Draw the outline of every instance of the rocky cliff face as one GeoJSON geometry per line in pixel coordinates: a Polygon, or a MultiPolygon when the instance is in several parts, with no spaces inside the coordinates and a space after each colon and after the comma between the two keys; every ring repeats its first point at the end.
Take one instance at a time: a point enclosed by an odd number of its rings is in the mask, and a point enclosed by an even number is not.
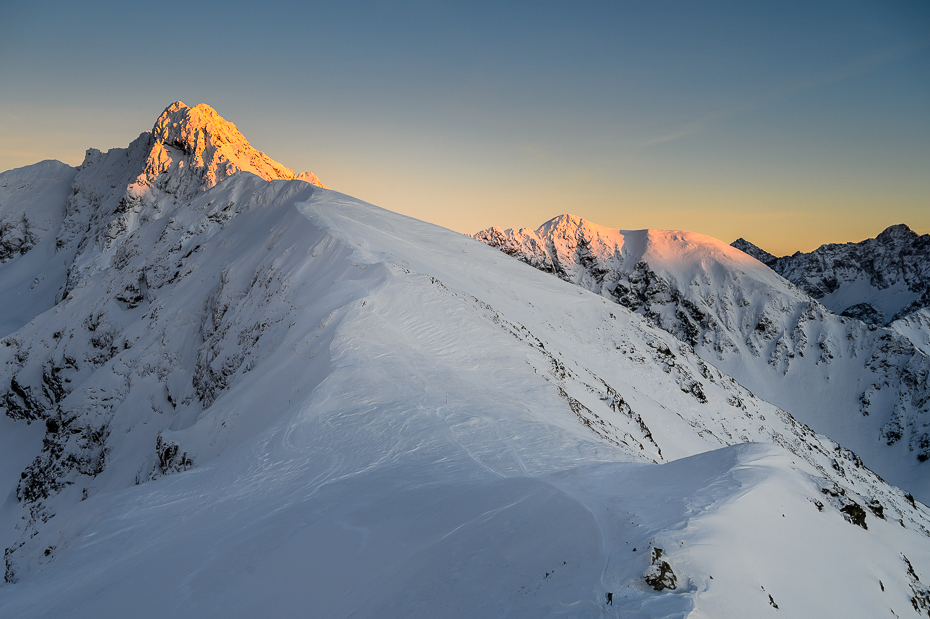
{"type": "Polygon", "coordinates": [[[743,239],[738,239],[732,245],[759,260],[793,283],[836,313],[858,319],[871,324],[886,325],[930,305],[930,235],[918,235],[903,223],[888,228],[876,237],[856,243],[826,244],[809,253],[798,252],[790,256],[775,257],[743,239]]]}
{"type": "MultiPolygon", "coordinates": [[[[535,231],[490,229],[479,232],[474,237],[534,267],[604,296],[635,312],[692,346],[701,357],[727,372],[759,396],[780,406],[817,430],[848,444],[882,475],[906,485],[922,475],[914,468],[930,458],[930,387],[930,359],[898,332],[839,316],[747,254],[710,237],[682,231],[620,231],[599,226],[565,214],[545,223],[535,231]]],[[[912,238],[899,230],[890,236],[912,238]]]]}

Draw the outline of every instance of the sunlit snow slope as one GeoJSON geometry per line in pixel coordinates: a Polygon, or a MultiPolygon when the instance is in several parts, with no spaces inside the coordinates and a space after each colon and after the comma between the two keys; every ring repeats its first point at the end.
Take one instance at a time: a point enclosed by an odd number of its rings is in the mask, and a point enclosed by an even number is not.
{"type": "Polygon", "coordinates": [[[798,419],[856,451],[874,471],[926,500],[930,495],[930,431],[930,359],[900,333],[834,314],[756,259],[713,238],[691,232],[654,230],[624,231],[603,227],[566,214],[549,221],[536,230],[501,230],[495,227],[478,233],[475,237],[531,265],[598,294],[642,315],[689,344],[706,361],[728,373],[760,397],[788,411],[798,419]]]}
{"type": "MultiPolygon", "coordinates": [[[[930,573],[930,510],[863,467],[857,456],[753,395],[670,334],[608,300],[523,265],[468,237],[389,212],[301,180],[266,180],[242,171],[176,199],[170,169],[159,174],[131,222],[104,202],[71,197],[59,233],[58,303],[42,306],[0,340],[5,417],[0,424],[0,480],[6,492],[0,518],[7,573],[0,589],[0,616],[577,617],[920,616],[930,607],[925,579],[930,573]],[[78,210],[88,223],[80,233],[78,210]]],[[[73,197],[107,193],[123,159],[109,153],[77,175],[73,197]]],[[[0,267],[0,276],[31,255],[30,251],[0,267]]]]}

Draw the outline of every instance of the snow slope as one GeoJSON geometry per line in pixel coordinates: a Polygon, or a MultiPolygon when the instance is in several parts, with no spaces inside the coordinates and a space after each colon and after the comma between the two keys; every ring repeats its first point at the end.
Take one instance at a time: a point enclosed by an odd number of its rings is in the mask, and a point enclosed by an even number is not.
{"type": "Polygon", "coordinates": [[[77,169],[57,161],[47,160],[34,165],[0,173],[0,265],[0,299],[4,300],[4,309],[0,316],[0,337],[18,329],[35,315],[53,306],[66,268],[67,256],[57,255],[55,240],[65,215],[66,207],[77,169]]]}
{"type": "Polygon", "coordinates": [[[923,308],[913,313],[909,314],[890,323],[889,327],[895,331],[908,338],[912,344],[930,357],[930,308],[923,308]]]}
{"type": "MultiPolygon", "coordinates": [[[[128,196],[138,175],[118,152],[79,172],[55,257],[72,260],[59,273],[60,298],[0,339],[0,381],[6,418],[0,426],[0,481],[8,489],[0,513],[7,574],[0,588],[0,616],[170,616],[539,617],[747,617],[779,612],[791,616],[920,616],[930,605],[923,577],[930,573],[930,509],[868,471],[854,453],[815,433],[695,355],[689,346],[607,299],[535,271],[470,238],[393,213],[300,180],[265,180],[244,170],[186,195],[158,190],[136,210],[112,209],[104,194],[128,196]]],[[[178,170],[167,170],[161,188],[170,186],[178,170]]],[[[33,252],[0,267],[2,274],[33,252]]]]}
{"type": "Polygon", "coordinates": [[[930,386],[930,359],[899,333],[836,315],[751,256],[710,237],[689,232],[652,230],[623,231],[606,228],[565,214],[542,225],[537,231],[488,229],[475,237],[541,270],[601,295],[648,318],[651,322],[690,344],[702,359],[717,366],[758,395],[858,453],[880,475],[924,498],[930,497],[930,477],[923,462],[930,457],[930,386]]]}
{"type": "Polygon", "coordinates": [[[0,264],[7,262],[30,251],[52,230],[58,227],[64,215],[64,205],[77,169],[57,161],[47,160],[39,163],[0,174],[0,264]]]}

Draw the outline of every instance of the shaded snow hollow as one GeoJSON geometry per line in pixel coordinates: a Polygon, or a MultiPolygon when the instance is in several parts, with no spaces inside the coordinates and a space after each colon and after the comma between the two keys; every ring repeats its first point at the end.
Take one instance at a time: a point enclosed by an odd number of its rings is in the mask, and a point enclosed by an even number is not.
{"type": "MultiPolygon", "coordinates": [[[[0,267],[0,284],[23,302],[3,305],[0,376],[5,416],[0,422],[0,481],[7,488],[0,515],[6,574],[0,593],[0,615],[22,617],[176,616],[467,617],[627,617],[912,616],[929,600],[923,581],[930,572],[928,509],[865,469],[855,455],[744,388],[682,342],[626,308],[509,259],[478,241],[298,180],[266,180],[245,170],[205,183],[171,165],[154,175],[144,172],[152,150],[137,145],[91,156],[76,176],[55,233],[0,267]],[[30,270],[46,274],[40,291],[18,287],[30,270]],[[675,587],[658,590],[646,579],[655,573],[674,574],[675,587]]],[[[196,162],[197,146],[190,152],[167,144],[172,161],[196,162]]]]}

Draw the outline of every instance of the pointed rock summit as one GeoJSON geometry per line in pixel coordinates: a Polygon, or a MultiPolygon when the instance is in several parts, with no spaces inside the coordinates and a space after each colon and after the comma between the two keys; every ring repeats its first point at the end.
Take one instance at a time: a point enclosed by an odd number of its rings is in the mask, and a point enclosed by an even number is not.
{"type": "Polygon", "coordinates": [[[930,306],[930,234],[919,235],[904,224],[896,224],[888,227],[875,237],[858,242],[824,244],[810,253],[797,252],[791,256],[776,257],[741,238],[733,242],[732,246],[756,258],[836,313],[872,324],[887,325],[930,306]]]}
{"type": "MultiPolygon", "coordinates": [[[[235,125],[223,118],[210,106],[203,104],[190,107],[179,100],[166,108],[158,118],[151,131],[145,131],[125,148],[117,148],[104,152],[90,148],[74,179],[56,244],[57,250],[71,252],[74,257],[68,269],[68,282],[59,297],[66,296],[83,277],[108,266],[118,247],[146,222],[157,220],[239,172],[249,172],[267,181],[303,181],[325,189],[317,177],[309,172],[298,174],[252,147],[235,125]]],[[[237,209],[228,204],[221,220],[237,209]]]]}
{"type": "Polygon", "coordinates": [[[878,241],[885,243],[895,242],[897,240],[911,240],[918,237],[906,224],[897,224],[888,227],[876,237],[878,241]]]}
{"type": "Polygon", "coordinates": [[[762,249],[741,237],[732,243],[731,246],[742,251],[747,254],[758,260],[764,264],[768,265],[778,259],[774,255],[762,249]]]}
{"type": "Polygon", "coordinates": [[[150,182],[163,173],[176,171],[171,180],[177,185],[195,191],[211,187],[237,171],[248,171],[266,180],[302,180],[323,187],[319,179],[310,172],[298,174],[253,148],[234,124],[224,119],[212,108],[204,103],[191,107],[178,100],[165,109],[156,122],[150,134],[154,142],[146,162],[143,183],[150,182]]]}

